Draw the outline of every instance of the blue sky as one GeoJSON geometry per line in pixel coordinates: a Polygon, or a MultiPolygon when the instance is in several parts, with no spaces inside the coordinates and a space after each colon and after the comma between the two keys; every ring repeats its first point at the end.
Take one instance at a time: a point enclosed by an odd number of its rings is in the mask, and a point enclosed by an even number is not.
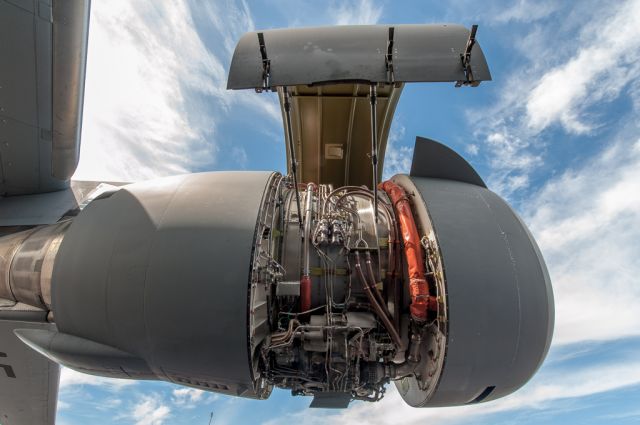
{"type": "Polygon", "coordinates": [[[617,1],[413,2],[361,0],[323,3],[286,0],[263,2],[143,1],[93,1],[91,23],[82,148],[76,179],[133,181],[193,171],[241,169],[284,170],[285,148],[280,114],[275,95],[225,91],[226,74],[235,43],[244,31],[280,27],[340,24],[449,22],[480,25],[478,37],[489,63],[494,80],[473,89],[455,89],[452,84],[418,84],[405,87],[393,123],[385,165],[385,176],[408,171],[415,135],[441,140],[465,156],[494,190],[512,203],[530,226],[548,262],[556,299],[556,327],[553,345],[543,368],[524,388],[509,397],[489,403],[459,408],[415,409],[406,407],[392,388],[379,404],[354,403],[350,409],[336,412],[306,409],[310,400],[276,390],[268,401],[251,401],[210,394],[165,383],[109,380],[63,370],[58,415],[60,424],[112,423],[123,424],[207,424],[211,410],[216,424],[325,423],[328,418],[338,423],[473,424],[552,423],[640,423],[640,38],[640,1],[617,1]]]}

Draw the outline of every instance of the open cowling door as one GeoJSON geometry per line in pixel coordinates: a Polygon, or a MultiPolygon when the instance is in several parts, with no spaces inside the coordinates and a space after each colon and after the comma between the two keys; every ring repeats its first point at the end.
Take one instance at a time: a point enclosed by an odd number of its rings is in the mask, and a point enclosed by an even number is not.
{"type": "Polygon", "coordinates": [[[458,86],[475,86],[492,78],[483,53],[475,39],[476,25],[470,30],[460,25],[444,24],[419,25],[377,25],[279,29],[246,33],[236,47],[229,73],[227,89],[254,89],[258,91],[278,91],[285,129],[289,172],[303,182],[313,181],[321,184],[344,185],[366,185],[373,189],[382,173],[384,153],[391,123],[404,82],[454,82],[458,86]]]}
{"type": "MultiPolygon", "coordinates": [[[[256,89],[302,85],[333,84],[358,81],[372,83],[431,82],[454,82],[467,80],[461,56],[465,55],[471,32],[461,25],[441,24],[419,25],[375,25],[280,29],[246,33],[238,43],[231,64],[227,89],[256,89]]],[[[490,80],[491,76],[482,50],[476,43],[472,48],[469,65],[475,82],[490,80]]]]}

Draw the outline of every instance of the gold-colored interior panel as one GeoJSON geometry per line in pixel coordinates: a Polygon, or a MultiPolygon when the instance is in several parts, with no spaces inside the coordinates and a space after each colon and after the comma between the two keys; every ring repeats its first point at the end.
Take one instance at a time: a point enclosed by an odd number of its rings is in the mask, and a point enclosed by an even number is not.
{"type": "MultiPolygon", "coordinates": [[[[373,178],[371,159],[371,109],[369,96],[370,84],[359,84],[351,83],[314,86],[299,85],[289,88],[292,100],[291,115],[295,152],[298,163],[298,182],[314,182],[320,184],[331,184],[335,187],[347,185],[365,185],[371,189],[373,178]]],[[[404,84],[378,84],[377,90],[378,177],[382,175],[383,162],[389,130],[397,102],[404,84]]],[[[282,87],[278,89],[283,119],[286,126],[282,87]]],[[[290,164],[290,154],[287,148],[287,163],[290,164]]],[[[285,143],[290,144],[285,130],[285,143]]]]}

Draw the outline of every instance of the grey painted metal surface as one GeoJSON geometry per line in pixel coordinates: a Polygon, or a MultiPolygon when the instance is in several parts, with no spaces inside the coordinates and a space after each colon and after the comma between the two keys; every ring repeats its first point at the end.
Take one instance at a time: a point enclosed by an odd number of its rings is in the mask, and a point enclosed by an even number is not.
{"type": "Polygon", "coordinates": [[[1,199],[0,218],[0,227],[13,226],[26,226],[52,224],[58,222],[62,217],[75,215],[93,198],[97,196],[103,196],[126,183],[103,183],[95,181],[77,181],[73,180],[69,188],[54,192],[17,196],[12,196],[1,199]]]}
{"type": "MultiPolygon", "coordinates": [[[[465,79],[460,54],[464,52],[470,31],[459,25],[426,24],[422,25],[377,25],[343,26],[287,29],[262,30],[266,52],[270,65],[270,86],[288,86],[308,84],[362,81],[375,82],[390,82],[385,58],[389,39],[389,27],[394,27],[393,60],[394,82],[428,82],[457,81],[465,79]]],[[[263,88],[264,84],[262,60],[258,32],[248,32],[241,38],[235,50],[230,69],[227,89],[263,88]]],[[[475,80],[480,81],[492,79],[480,46],[476,44],[472,52],[471,64],[475,80]]]]}
{"type": "MultiPolygon", "coordinates": [[[[460,55],[464,53],[470,31],[462,25],[446,24],[418,25],[396,25],[394,47],[394,71],[396,80],[406,82],[420,82],[424,81],[433,82],[461,81],[466,79],[461,64],[460,55]]],[[[491,80],[490,72],[483,52],[477,41],[471,53],[471,67],[473,71],[474,81],[486,81],[491,80]]]]}
{"type": "Polygon", "coordinates": [[[6,197],[0,200],[2,204],[2,208],[0,208],[0,226],[14,226],[52,224],[56,222],[67,212],[77,208],[79,200],[71,187],[60,191],[38,194],[6,197]]]}
{"type": "Polygon", "coordinates": [[[53,105],[52,124],[52,177],[68,181],[74,173],[79,160],[84,92],[90,6],[90,0],[79,1],[55,1],[53,9],[53,44],[52,101],[53,105]]]}
{"type": "Polygon", "coordinates": [[[89,14],[89,1],[14,1],[0,0],[0,96],[0,195],[14,195],[47,192],[63,189],[68,186],[68,180],[75,170],[79,154],[80,132],[89,14]]]}
{"type": "Polygon", "coordinates": [[[351,394],[346,392],[324,392],[315,394],[313,399],[309,407],[314,408],[325,408],[340,409],[347,408],[351,400],[351,394]]]}
{"type": "Polygon", "coordinates": [[[447,293],[448,325],[446,356],[441,377],[433,397],[424,401],[423,406],[442,406],[490,400],[509,394],[525,384],[540,366],[546,355],[552,338],[554,319],[553,295],[549,277],[543,258],[533,238],[517,214],[496,194],[478,185],[442,179],[411,177],[415,190],[425,202],[439,243],[444,265],[447,293]]]}
{"type": "Polygon", "coordinates": [[[430,139],[421,137],[416,137],[414,150],[410,174],[413,177],[425,177],[445,179],[464,182],[480,186],[486,188],[486,184],[471,165],[460,155],[448,147],[440,143],[430,139]]]}
{"type": "MultiPolygon", "coordinates": [[[[0,422],[4,425],[51,425],[55,422],[59,374],[59,366],[42,356],[20,341],[14,333],[14,329],[41,330],[51,330],[56,328],[53,324],[18,321],[13,321],[21,315],[16,311],[13,320],[0,320],[0,422]]],[[[4,312],[3,319],[10,315],[4,312]]]]}
{"type": "Polygon", "coordinates": [[[152,379],[156,377],[143,360],[121,350],[86,339],[77,337],[48,329],[16,329],[15,333],[18,338],[32,349],[54,362],[84,373],[92,374],[114,378],[123,378],[152,379]]]}
{"type": "MultiPolygon", "coordinates": [[[[62,243],[53,272],[52,296],[55,319],[60,332],[118,349],[142,360],[157,378],[235,395],[252,396],[253,380],[248,350],[248,303],[250,266],[259,206],[271,172],[219,172],[179,176],[125,186],[108,198],[95,200],[74,220],[62,243]]],[[[126,372],[134,377],[139,371],[134,369],[126,372]]]]}

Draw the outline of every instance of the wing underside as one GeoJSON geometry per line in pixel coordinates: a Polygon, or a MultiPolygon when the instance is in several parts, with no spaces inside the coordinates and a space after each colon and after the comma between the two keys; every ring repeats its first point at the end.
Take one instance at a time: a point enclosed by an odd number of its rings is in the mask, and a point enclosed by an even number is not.
{"type": "Polygon", "coordinates": [[[67,188],[78,163],[79,155],[89,13],[89,0],[67,1],[0,0],[0,118],[0,196],[8,196],[51,192],[67,188]]]}
{"type": "MultiPolygon", "coordinates": [[[[0,236],[11,238],[14,232],[31,228],[36,225],[53,223],[82,207],[81,202],[97,184],[80,182],[71,188],[70,181],[78,162],[79,156],[90,0],[0,0],[0,236]]],[[[55,325],[47,322],[47,312],[12,300],[0,298],[0,424],[5,425],[49,425],[55,422],[60,367],[21,342],[13,332],[17,329],[55,330],[55,325]]],[[[5,285],[9,275],[3,272],[9,270],[10,252],[0,252],[1,285],[5,285]]],[[[43,264],[33,264],[33,272],[38,273],[43,264]]]]}
{"type": "MultiPolygon", "coordinates": [[[[54,325],[48,323],[25,321],[0,320],[0,424],[5,425],[51,425],[55,423],[59,376],[59,366],[27,346],[13,333],[14,329],[55,329],[54,325]]],[[[16,312],[15,316],[26,317],[16,312]]],[[[4,311],[3,316],[7,316],[8,312],[4,311]]]]}

